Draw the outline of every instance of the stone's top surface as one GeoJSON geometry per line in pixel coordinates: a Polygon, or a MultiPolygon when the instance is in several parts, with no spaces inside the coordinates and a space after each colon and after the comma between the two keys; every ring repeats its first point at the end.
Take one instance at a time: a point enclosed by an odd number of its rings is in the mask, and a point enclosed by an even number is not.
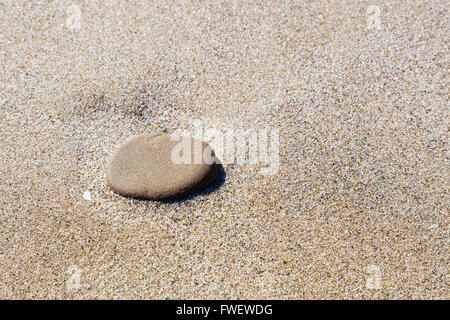
{"type": "Polygon", "coordinates": [[[211,151],[210,145],[194,139],[186,137],[189,141],[192,163],[176,163],[171,157],[172,151],[180,141],[172,141],[170,134],[158,133],[151,133],[137,136],[126,141],[116,150],[109,163],[106,172],[106,180],[113,191],[125,196],[156,200],[164,200],[179,199],[206,187],[215,181],[217,177],[217,165],[203,162],[194,164],[194,152],[200,152],[201,159],[207,148],[211,151]],[[201,148],[194,148],[195,140],[201,148]]]}

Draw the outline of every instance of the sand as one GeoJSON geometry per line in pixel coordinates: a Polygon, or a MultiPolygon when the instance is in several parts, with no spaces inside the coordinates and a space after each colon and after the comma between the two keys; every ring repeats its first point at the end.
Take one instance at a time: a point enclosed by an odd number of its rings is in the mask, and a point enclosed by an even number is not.
{"type": "Polygon", "coordinates": [[[5,0],[0,5],[0,298],[15,299],[175,299],[179,298],[368,299],[448,299],[448,201],[448,69],[448,8],[445,1],[377,1],[247,2],[233,1],[150,3],[146,1],[119,2],[67,1],[41,2],[5,0]],[[162,130],[169,132],[181,127],[189,128],[195,119],[210,125],[278,129],[280,133],[280,168],[276,175],[263,176],[258,165],[224,165],[226,179],[219,189],[176,204],[141,201],[121,197],[107,187],[104,174],[107,161],[117,145],[132,135],[162,130]]]}

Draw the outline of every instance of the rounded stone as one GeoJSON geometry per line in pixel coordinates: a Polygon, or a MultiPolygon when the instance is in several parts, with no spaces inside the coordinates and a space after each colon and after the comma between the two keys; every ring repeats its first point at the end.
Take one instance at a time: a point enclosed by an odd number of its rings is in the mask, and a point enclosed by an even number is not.
{"type": "Polygon", "coordinates": [[[181,199],[205,188],[212,184],[218,177],[218,165],[211,147],[207,144],[189,137],[173,141],[170,134],[160,133],[152,133],[139,135],[124,142],[114,153],[106,169],[106,179],[109,186],[112,190],[124,196],[145,199],[166,201],[181,199]],[[175,156],[179,153],[173,151],[180,150],[180,145],[182,141],[188,149],[183,149],[184,157],[189,152],[190,161],[180,161],[175,156]],[[205,153],[214,159],[211,164],[208,158],[203,156],[205,153]]]}

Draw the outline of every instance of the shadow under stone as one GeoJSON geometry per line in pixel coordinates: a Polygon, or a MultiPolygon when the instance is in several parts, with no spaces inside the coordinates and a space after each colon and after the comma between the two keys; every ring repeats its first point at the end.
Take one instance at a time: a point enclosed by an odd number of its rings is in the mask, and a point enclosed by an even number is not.
{"type": "Polygon", "coordinates": [[[186,201],[194,199],[199,196],[206,195],[216,191],[223,185],[226,179],[226,173],[224,168],[221,163],[217,163],[218,169],[218,175],[215,181],[208,187],[204,189],[188,195],[180,198],[172,199],[166,199],[154,200],[138,197],[129,197],[137,201],[152,201],[164,203],[182,203],[186,201]]]}

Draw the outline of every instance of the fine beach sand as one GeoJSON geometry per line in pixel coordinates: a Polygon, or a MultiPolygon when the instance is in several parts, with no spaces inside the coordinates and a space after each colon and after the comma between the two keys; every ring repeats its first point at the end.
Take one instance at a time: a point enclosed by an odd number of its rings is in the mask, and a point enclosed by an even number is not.
{"type": "Polygon", "coordinates": [[[449,25],[447,1],[275,1],[257,2],[225,1],[147,2],[39,1],[8,0],[0,2],[0,299],[140,299],[215,298],[330,299],[449,299],[448,264],[448,180],[449,25]],[[280,130],[280,171],[274,176],[260,175],[260,166],[224,164],[225,181],[215,190],[175,204],[125,199],[108,189],[105,179],[105,165],[118,144],[136,134],[188,127],[196,119],[213,126],[280,130]]]}

